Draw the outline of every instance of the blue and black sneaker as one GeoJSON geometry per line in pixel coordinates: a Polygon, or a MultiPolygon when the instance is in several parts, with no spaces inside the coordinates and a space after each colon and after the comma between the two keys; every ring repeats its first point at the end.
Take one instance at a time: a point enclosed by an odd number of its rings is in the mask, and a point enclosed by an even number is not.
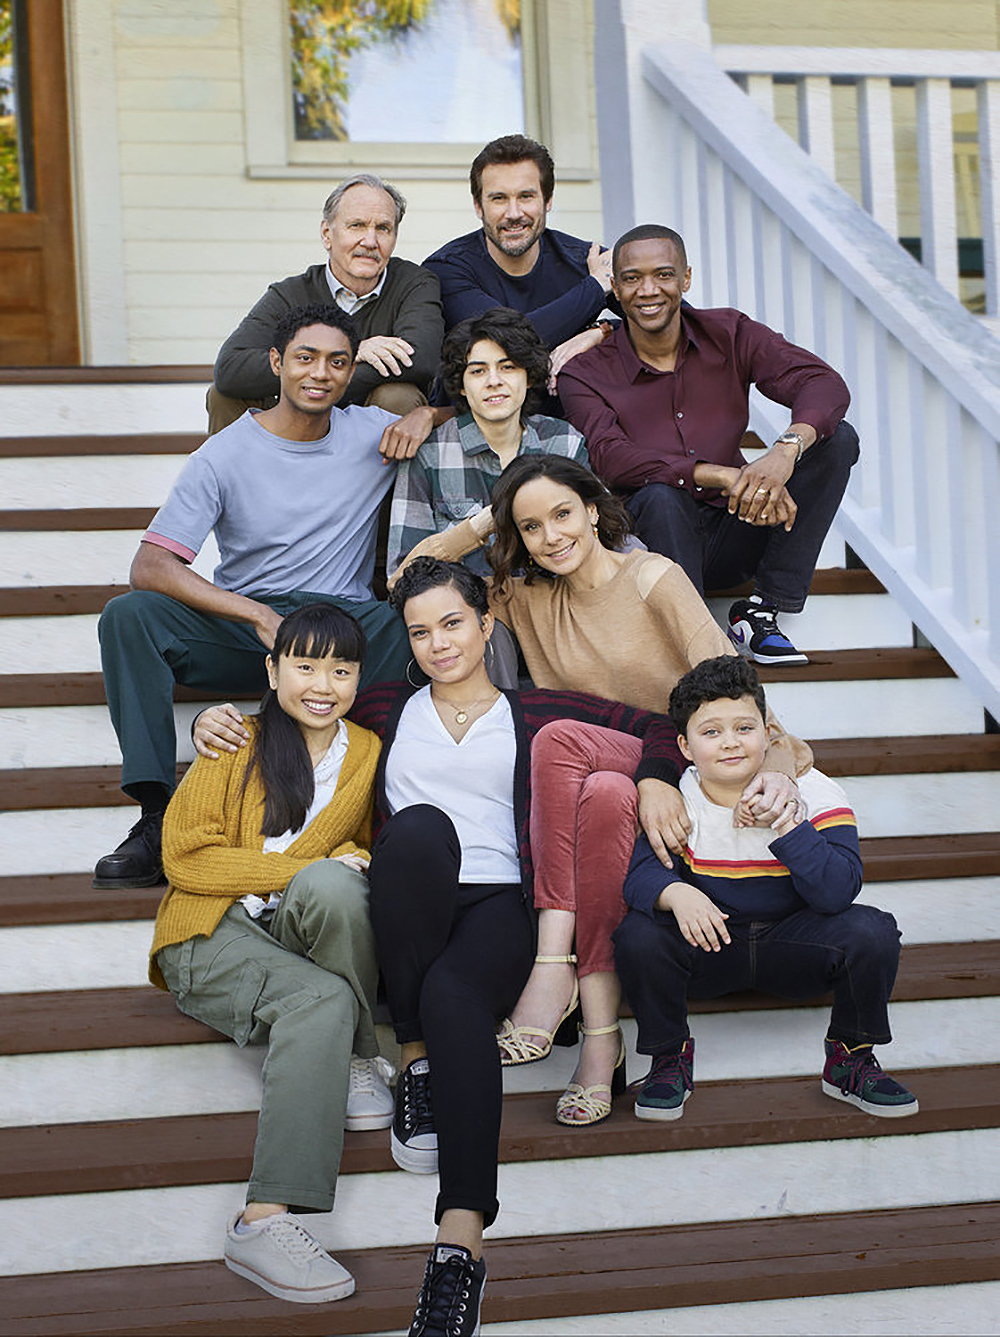
{"type": "Polygon", "coordinates": [[[881,1117],[904,1117],[919,1112],[917,1097],[882,1070],[869,1045],[861,1045],[852,1049],[840,1041],[827,1039],[825,1043],[826,1059],[821,1083],[823,1092],[833,1098],[853,1104],[867,1113],[881,1117]]]}
{"type": "Polygon", "coordinates": [[[728,636],[739,651],[761,664],[808,664],[807,656],[798,651],[777,625],[777,610],[761,596],[755,594],[749,598],[736,601],[729,610],[728,636]]]}

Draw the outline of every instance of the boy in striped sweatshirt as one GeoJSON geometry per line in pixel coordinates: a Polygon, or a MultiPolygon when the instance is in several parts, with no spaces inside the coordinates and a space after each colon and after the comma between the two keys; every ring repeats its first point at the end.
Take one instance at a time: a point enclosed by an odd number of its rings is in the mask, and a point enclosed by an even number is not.
{"type": "Polygon", "coordinates": [[[652,1066],[636,1100],[635,1114],[642,1119],[678,1120],[693,1088],[693,1041],[687,1025],[687,999],[715,997],[750,989],[800,1001],[833,991],[833,1006],[826,1040],[822,1090],[877,1117],[900,1117],[918,1112],[916,1097],[881,1070],[871,1046],[890,1042],[888,1006],[899,959],[899,932],[892,914],[855,902],[863,882],[856,820],[841,787],[814,767],[798,779],[799,794],[769,827],[757,827],[739,799],[760,768],[768,743],[765,697],[752,664],[738,657],[723,656],[700,663],[679,680],[668,705],[683,755],[691,762],[679,784],[693,826],[683,855],[665,868],[644,835],[638,839],[623,890],[629,910],[614,936],[617,970],[638,1022],[638,1051],[652,1056],[652,1066]]]}

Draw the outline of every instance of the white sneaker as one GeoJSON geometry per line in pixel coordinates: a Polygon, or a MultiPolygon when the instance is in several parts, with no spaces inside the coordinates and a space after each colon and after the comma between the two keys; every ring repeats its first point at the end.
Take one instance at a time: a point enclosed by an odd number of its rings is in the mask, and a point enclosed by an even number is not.
{"type": "Polygon", "coordinates": [[[381,1056],[370,1059],[362,1059],[352,1055],[345,1127],[347,1131],[352,1131],[388,1128],[393,1122],[394,1099],[387,1083],[395,1073],[392,1065],[381,1056]]]}
{"type": "Polygon", "coordinates": [[[339,1300],[352,1294],[355,1288],[354,1278],[311,1235],[297,1216],[287,1212],[273,1215],[251,1224],[247,1230],[237,1233],[235,1227],[242,1215],[240,1211],[228,1223],[224,1260],[228,1268],[280,1299],[297,1303],[316,1303],[339,1300]]]}

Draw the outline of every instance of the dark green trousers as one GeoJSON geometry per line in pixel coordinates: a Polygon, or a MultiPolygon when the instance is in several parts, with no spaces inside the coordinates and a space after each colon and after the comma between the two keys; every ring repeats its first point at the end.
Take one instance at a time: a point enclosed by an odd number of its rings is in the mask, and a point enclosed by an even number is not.
{"type": "MultiPolygon", "coordinates": [[[[265,649],[251,626],[205,615],[163,594],[134,590],[110,601],[102,613],[98,629],[107,702],[122,753],[122,789],[129,794],[133,785],[156,781],[172,793],[176,774],[176,740],[173,710],[174,683],[216,693],[221,697],[259,697],[266,688],[265,649]]],[[[368,650],[360,685],[403,679],[410,653],[402,619],[386,604],[375,600],[358,602],[302,591],[269,599],[268,604],[281,616],[312,602],[331,602],[358,619],[368,639],[368,650]]]]}

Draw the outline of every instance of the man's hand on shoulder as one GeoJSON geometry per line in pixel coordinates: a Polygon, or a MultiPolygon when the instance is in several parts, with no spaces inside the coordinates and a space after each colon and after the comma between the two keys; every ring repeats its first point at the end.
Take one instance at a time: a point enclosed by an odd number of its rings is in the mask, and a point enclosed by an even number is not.
{"type": "Polygon", "coordinates": [[[378,448],[386,463],[412,458],[434,428],[455,415],[454,408],[436,408],[426,405],[412,410],[392,423],[384,430],[378,448]]]}
{"type": "Polygon", "coordinates": [[[587,256],[587,264],[590,274],[598,280],[606,293],[610,291],[612,279],[612,252],[608,250],[603,250],[598,242],[593,241],[587,256]]]}
{"type": "Polygon", "coordinates": [[[557,346],[551,351],[547,388],[551,394],[556,394],[556,377],[569,361],[581,353],[601,343],[604,337],[604,330],[600,325],[582,331],[557,346]]]}
{"type": "Polygon", "coordinates": [[[370,364],[382,377],[401,376],[403,369],[413,366],[412,356],[415,350],[412,345],[402,338],[389,335],[375,335],[360,341],[356,361],[370,364]]]}
{"type": "Polygon", "coordinates": [[[779,771],[765,771],[761,770],[747,785],[734,811],[734,827],[771,827],[792,815],[796,823],[804,819],[806,814],[795,780],[779,771]]]}

